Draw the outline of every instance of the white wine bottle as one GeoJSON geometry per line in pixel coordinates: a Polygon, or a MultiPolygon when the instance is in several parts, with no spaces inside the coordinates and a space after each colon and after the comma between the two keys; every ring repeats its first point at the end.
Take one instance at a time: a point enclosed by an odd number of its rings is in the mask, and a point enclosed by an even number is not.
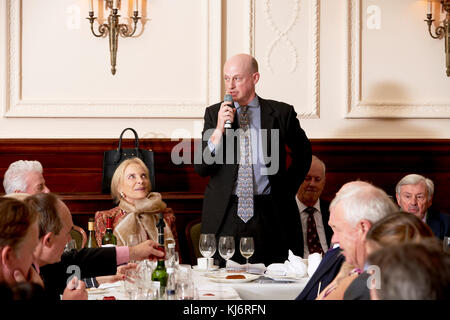
{"type": "Polygon", "coordinates": [[[88,225],[88,238],[86,247],[89,248],[97,248],[98,246],[97,241],[95,235],[94,220],[93,218],[89,218],[88,225]]]}

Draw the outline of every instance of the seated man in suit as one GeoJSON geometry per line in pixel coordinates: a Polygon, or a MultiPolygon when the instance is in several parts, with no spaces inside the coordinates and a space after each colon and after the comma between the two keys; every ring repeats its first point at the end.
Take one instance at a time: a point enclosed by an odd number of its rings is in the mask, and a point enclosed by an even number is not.
{"type": "Polygon", "coordinates": [[[44,285],[45,291],[48,297],[58,299],[65,289],[67,280],[73,275],[78,275],[78,279],[115,274],[118,266],[131,260],[139,260],[156,256],[160,257],[165,255],[157,249],[158,244],[152,240],[148,240],[133,247],[115,247],[74,250],[63,253],[65,246],[70,239],[70,231],[73,225],[70,211],[65,204],[52,193],[47,194],[41,193],[26,198],[24,202],[38,214],[39,226],[39,242],[34,254],[44,285]]]}
{"type": "MultiPolygon", "coordinates": [[[[330,205],[330,216],[328,224],[330,225],[333,231],[332,243],[340,245],[341,254],[338,249],[333,249],[327,252],[313,275],[305,287],[297,298],[297,300],[312,300],[319,296],[319,293],[325,291],[327,292],[320,295],[321,300],[330,294],[334,295],[335,299],[342,298],[346,288],[346,286],[340,285],[340,279],[351,277],[354,278],[366,268],[364,264],[366,255],[365,248],[365,236],[373,224],[390,213],[397,211],[397,207],[386,194],[383,190],[377,188],[369,183],[361,181],[353,181],[343,185],[336,195],[330,205]],[[340,270],[347,270],[352,267],[351,273],[338,276],[340,270]],[[342,263],[342,257],[345,257],[345,264],[342,263]]],[[[344,279],[347,286],[348,285],[348,279],[344,279]]]]}
{"type": "Polygon", "coordinates": [[[409,174],[402,178],[397,184],[395,189],[397,202],[403,211],[413,213],[430,227],[435,235],[440,239],[450,236],[450,215],[439,211],[431,207],[434,191],[434,183],[429,179],[417,174],[409,174]]]}
{"type": "Polygon", "coordinates": [[[330,245],[330,241],[332,236],[332,228],[328,225],[329,213],[329,203],[320,198],[325,185],[325,178],[326,168],[324,163],[317,156],[313,155],[310,169],[299,189],[296,195],[296,200],[300,215],[303,233],[304,253],[303,257],[306,259],[310,253],[326,253],[330,245]]]}

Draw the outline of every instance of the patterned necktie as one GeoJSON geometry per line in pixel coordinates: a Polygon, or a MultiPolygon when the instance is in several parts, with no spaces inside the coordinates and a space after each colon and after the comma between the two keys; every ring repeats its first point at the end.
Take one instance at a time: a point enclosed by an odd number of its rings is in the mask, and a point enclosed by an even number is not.
{"type": "Polygon", "coordinates": [[[250,136],[248,110],[248,106],[241,106],[241,111],[239,115],[239,121],[241,129],[240,132],[240,161],[238,173],[237,186],[236,193],[238,197],[238,204],[237,215],[246,223],[253,215],[253,175],[251,159],[251,151],[250,136]]]}
{"type": "Polygon", "coordinates": [[[322,254],[323,254],[323,250],[321,246],[319,236],[317,230],[315,221],[314,216],[314,214],[316,210],[314,207],[308,207],[303,211],[308,214],[307,223],[307,244],[309,252],[309,254],[316,253],[316,252],[322,254]]]}

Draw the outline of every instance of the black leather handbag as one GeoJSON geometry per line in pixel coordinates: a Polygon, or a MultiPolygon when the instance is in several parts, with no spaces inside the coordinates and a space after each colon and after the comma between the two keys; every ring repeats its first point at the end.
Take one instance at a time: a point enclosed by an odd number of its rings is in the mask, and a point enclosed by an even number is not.
{"type": "Polygon", "coordinates": [[[153,192],[155,189],[154,158],[153,151],[149,150],[139,149],[139,139],[136,131],[132,128],[126,128],[121,133],[119,138],[118,149],[106,151],[105,150],[103,160],[102,193],[109,193],[112,191],[110,189],[112,177],[116,169],[124,160],[136,157],[140,158],[146,165],[149,171],[150,176],[151,188],[153,192]],[[122,149],[122,136],[127,130],[131,130],[134,134],[135,138],[135,148],[131,149],[122,149]]]}

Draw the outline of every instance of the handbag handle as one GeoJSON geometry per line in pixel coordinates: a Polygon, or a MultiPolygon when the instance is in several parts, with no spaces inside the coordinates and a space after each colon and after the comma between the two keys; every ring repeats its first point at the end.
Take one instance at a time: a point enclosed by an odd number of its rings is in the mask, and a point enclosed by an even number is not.
{"type": "Polygon", "coordinates": [[[114,162],[117,163],[119,162],[121,157],[122,151],[122,137],[124,133],[128,130],[130,130],[134,133],[135,139],[135,145],[136,155],[139,159],[140,157],[139,144],[139,140],[137,132],[132,128],[125,128],[120,135],[119,140],[118,151],[115,156],[114,158],[114,162]]]}

